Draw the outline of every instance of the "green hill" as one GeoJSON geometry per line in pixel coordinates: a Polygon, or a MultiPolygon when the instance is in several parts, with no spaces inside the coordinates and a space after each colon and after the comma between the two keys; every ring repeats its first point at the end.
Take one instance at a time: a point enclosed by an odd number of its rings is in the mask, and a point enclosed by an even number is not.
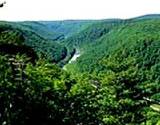
{"type": "MultiPolygon", "coordinates": [[[[110,31],[101,36],[96,39],[92,40],[86,40],[85,42],[86,44],[82,47],[79,48],[82,50],[82,54],[74,64],[73,62],[73,67],[80,67],[80,68],[76,70],[83,71],[91,72],[96,69],[97,70],[102,70],[103,66],[100,63],[102,59],[110,55],[120,48],[125,49],[123,48],[127,48],[127,50],[135,56],[137,52],[135,52],[135,48],[133,48],[133,46],[142,47],[144,41],[150,40],[151,41],[157,41],[157,45],[158,44],[159,28],[160,19],[149,19],[147,20],[133,21],[124,23],[124,22],[118,26],[113,27],[110,31]]],[[[152,50],[154,49],[154,45],[151,49],[152,50]]],[[[153,51],[151,54],[155,54],[153,51]]],[[[146,54],[148,53],[143,53],[146,54]]]]}
{"type": "Polygon", "coordinates": [[[42,36],[38,34],[40,33],[36,33],[36,30],[31,30],[27,27],[22,26],[16,23],[4,22],[0,22],[0,32],[1,32],[0,36],[0,40],[1,44],[6,44],[25,45],[30,47],[34,49],[39,57],[42,58],[44,58],[50,61],[57,62],[64,58],[65,58],[67,51],[65,47],[54,41],[49,39],[46,39],[42,36]]]}
{"type": "Polygon", "coordinates": [[[116,19],[114,20],[107,20],[97,21],[91,24],[83,30],[78,32],[78,33],[75,34],[63,41],[68,46],[77,47],[79,48],[81,46],[89,44],[87,43],[92,43],[98,39],[99,38],[106,34],[113,28],[122,23],[124,22],[121,20],[116,19]]]}
{"type": "Polygon", "coordinates": [[[85,21],[78,20],[80,21],[76,20],[75,21],[69,20],[71,21],[68,20],[64,21],[35,21],[17,22],[17,23],[19,26],[29,30],[35,32],[40,35],[47,39],[50,39],[55,41],[56,40],[62,40],[73,35],[74,34],[84,29],[89,25],[93,23],[95,21],[83,20],[85,21]]]}
{"type": "MultiPolygon", "coordinates": [[[[94,41],[88,41],[92,43],[79,47],[82,53],[80,57],[78,57],[76,61],[69,64],[65,67],[69,71],[73,73],[73,74],[78,73],[78,75],[82,73],[87,73],[96,75],[96,80],[94,80],[96,87],[107,87],[105,91],[107,91],[112,94],[106,95],[105,99],[109,100],[101,104],[107,107],[105,109],[102,105],[105,115],[105,111],[112,111],[104,118],[105,124],[155,124],[159,124],[160,117],[158,111],[151,108],[153,104],[154,105],[159,106],[160,99],[159,97],[160,85],[159,87],[160,80],[159,75],[160,49],[159,51],[160,45],[160,20],[158,17],[154,18],[149,16],[149,19],[146,17],[130,20],[126,20],[126,22],[114,27],[107,33],[103,35],[94,41]],[[113,95],[113,100],[106,98],[110,95],[113,95]],[[143,123],[142,116],[145,119],[143,123]],[[113,115],[115,111],[119,111],[113,115]],[[101,80],[97,80],[99,77],[101,80]],[[107,102],[111,100],[111,103],[107,102]],[[114,104],[114,99],[116,100],[114,104]],[[115,91],[115,95],[113,94],[115,91]],[[120,119],[117,121],[115,120],[120,119]]],[[[99,91],[104,89],[98,89],[99,91]]]]}
{"type": "Polygon", "coordinates": [[[140,17],[124,20],[118,19],[83,21],[53,21],[49,22],[45,21],[33,22],[0,22],[0,98],[0,124],[15,125],[26,125],[30,124],[47,125],[123,125],[159,125],[160,121],[159,107],[160,107],[160,15],[146,15],[140,17]],[[28,57],[31,58],[28,62],[28,57]],[[56,65],[57,63],[61,68],[56,65]]]}
{"type": "MultiPolygon", "coordinates": [[[[18,42],[15,37],[19,37],[11,33],[15,31],[20,33],[23,40],[20,41],[25,43],[24,44],[29,46],[33,48],[41,58],[44,58],[48,60],[53,62],[58,63],[60,62],[60,65],[64,65],[66,62],[67,61],[62,61],[68,54],[69,53],[65,45],[60,43],[60,41],[65,39],[73,34],[75,34],[78,32],[79,32],[87,27],[93,23],[95,21],[91,21],[87,20],[89,21],[40,21],[16,22],[0,22],[0,28],[4,30],[3,32],[6,32],[6,30],[12,31],[10,33],[6,33],[4,37],[5,37],[9,34],[12,36],[8,38],[8,41],[14,41],[18,42]],[[12,37],[15,39],[14,40],[10,38],[12,37]]],[[[2,38],[1,38],[1,41],[7,41],[2,38]]]]}

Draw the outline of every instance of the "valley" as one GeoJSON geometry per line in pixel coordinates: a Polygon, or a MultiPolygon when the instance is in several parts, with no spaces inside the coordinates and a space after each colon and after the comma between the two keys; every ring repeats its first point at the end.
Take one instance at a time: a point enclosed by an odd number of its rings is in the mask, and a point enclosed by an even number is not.
{"type": "Polygon", "coordinates": [[[68,63],[71,63],[77,60],[77,58],[81,56],[80,51],[76,50],[75,54],[73,56],[69,61],[68,63]]]}
{"type": "Polygon", "coordinates": [[[160,95],[160,15],[154,14],[152,15],[146,15],[126,20],[120,19],[88,20],[45,21],[6,22],[0,20],[0,124],[6,123],[8,125],[27,125],[31,124],[44,125],[118,125],[160,125],[160,113],[159,109],[160,95]],[[21,80],[15,80],[15,77],[21,80]]]}

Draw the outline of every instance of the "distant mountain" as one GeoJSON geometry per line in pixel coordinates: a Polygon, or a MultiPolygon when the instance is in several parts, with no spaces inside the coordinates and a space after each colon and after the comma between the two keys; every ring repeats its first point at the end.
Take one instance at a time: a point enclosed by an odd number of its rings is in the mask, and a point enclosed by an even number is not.
{"type": "Polygon", "coordinates": [[[111,19],[107,20],[100,20],[96,21],[93,23],[89,25],[89,26],[75,34],[74,34],[70,37],[64,40],[63,42],[69,46],[74,46],[79,48],[80,46],[85,45],[90,43],[94,43],[97,39],[110,32],[110,30],[111,30],[115,27],[125,22],[125,21],[118,19],[111,19]]]}
{"type": "Polygon", "coordinates": [[[0,22],[0,101],[0,118],[0,123],[5,124],[31,124],[36,123],[40,125],[51,125],[55,124],[60,125],[80,124],[89,125],[150,125],[159,125],[160,121],[160,15],[147,15],[126,20],[118,19],[92,20],[47,21],[13,22],[0,22]]]}
{"type": "Polygon", "coordinates": [[[67,51],[65,47],[54,41],[44,37],[45,36],[42,36],[38,33],[37,33],[35,28],[33,28],[19,24],[19,23],[4,22],[0,22],[0,43],[1,45],[6,44],[10,45],[8,46],[16,45],[20,46],[23,45],[28,46],[34,49],[34,50],[40,58],[44,58],[48,60],[56,63],[62,59],[65,58],[67,51]]]}
{"type": "MultiPolygon", "coordinates": [[[[100,63],[102,59],[106,58],[113,53],[117,54],[116,53],[117,51],[121,49],[125,49],[128,51],[127,55],[134,54],[135,54],[136,48],[133,47],[137,46],[137,48],[141,48],[143,43],[148,41],[155,43],[158,48],[159,44],[159,38],[160,32],[159,34],[160,28],[159,29],[160,22],[159,15],[148,15],[146,16],[140,17],[132,19],[126,20],[119,20],[112,22],[108,23],[104,21],[97,24],[95,24],[76,35],[68,39],[68,43],[81,50],[81,55],[77,60],[77,61],[73,63],[68,65],[68,69],[73,69],[74,71],[87,72],[91,72],[96,70],[99,71],[103,69],[104,68],[102,64],[100,63]],[[92,31],[94,32],[89,32],[92,31]]],[[[155,53],[151,52],[152,53],[149,52],[149,56],[154,56],[155,53]]],[[[143,61],[144,64],[145,60],[141,59],[145,57],[145,54],[148,54],[147,51],[140,60],[144,60],[143,61]]],[[[151,50],[155,50],[155,46],[151,46],[151,50]]],[[[148,59],[146,60],[148,65],[152,65],[148,62],[150,60],[148,59]]]]}
{"type": "MultiPolygon", "coordinates": [[[[130,19],[125,20],[119,19],[115,19],[93,20],[77,20],[55,21],[36,21],[14,22],[0,22],[0,27],[2,31],[6,33],[9,29],[8,35],[9,33],[12,37],[12,32],[17,31],[22,34],[24,41],[25,44],[29,46],[33,47],[40,57],[44,57],[55,62],[60,62],[62,66],[63,65],[66,64],[73,55],[74,54],[76,49],[83,51],[83,55],[79,58],[79,61],[83,56],[84,55],[93,51],[92,53],[93,55],[95,50],[98,54],[94,55],[93,60],[98,57],[99,58],[101,57],[97,55],[103,55],[106,50],[105,47],[109,47],[109,45],[107,45],[107,39],[112,39],[116,37],[118,33],[122,30],[121,26],[122,27],[133,25],[134,23],[138,23],[146,21],[154,23],[159,20],[160,16],[160,15],[156,14],[154,15],[147,15],[130,19]],[[112,32],[116,30],[115,34],[112,32]]],[[[7,41],[2,38],[1,38],[1,41],[7,41]]],[[[11,40],[9,36],[8,41],[12,41],[11,40]]],[[[89,54],[91,56],[87,58],[89,58],[93,57],[89,54]]],[[[147,24],[150,25],[150,23],[147,24]]],[[[113,41],[110,42],[113,43],[113,41]]]]}
{"type": "Polygon", "coordinates": [[[149,15],[145,15],[133,18],[129,19],[130,20],[134,19],[132,20],[138,20],[151,19],[160,19],[160,14],[147,14],[149,15]]]}
{"type": "Polygon", "coordinates": [[[31,30],[37,33],[45,38],[53,40],[61,40],[71,36],[76,33],[84,29],[89,25],[92,24],[93,21],[86,20],[82,21],[67,20],[65,21],[37,21],[37,22],[35,21],[31,22],[33,21],[25,22],[20,22],[16,23],[19,24],[19,25],[29,29],[30,30],[31,30]]]}

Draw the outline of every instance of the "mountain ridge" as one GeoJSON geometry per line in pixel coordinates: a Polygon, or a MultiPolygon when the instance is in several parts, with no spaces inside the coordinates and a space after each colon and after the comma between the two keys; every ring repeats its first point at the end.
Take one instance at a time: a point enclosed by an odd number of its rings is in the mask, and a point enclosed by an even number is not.
{"type": "Polygon", "coordinates": [[[124,20],[115,19],[111,20],[103,20],[90,22],[72,21],[51,23],[53,22],[46,22],[42,24],[39,22],[0,22],[0,98],[0,123],[10,125],[26,125],[30,124],[49,125],[125,125],[159,125],[160,121],[160,63],[160,15],[149,15],[132,19],[124,20]]]}

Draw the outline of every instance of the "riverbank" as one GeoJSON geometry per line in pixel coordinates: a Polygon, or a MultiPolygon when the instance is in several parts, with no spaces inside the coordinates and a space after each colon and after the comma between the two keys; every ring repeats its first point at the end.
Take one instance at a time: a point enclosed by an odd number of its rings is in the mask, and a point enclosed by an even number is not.
{"type": "Polygon", "coordinates": [[[71,63],[77,60],[77,58],[81,56],[81,54],[79,50],[76,50],[74,54],[70,60],[69,60],[67,64],[62,67],[64,68],[62,69],[67,70],[66,67],[66,65],[71,63]]]}

